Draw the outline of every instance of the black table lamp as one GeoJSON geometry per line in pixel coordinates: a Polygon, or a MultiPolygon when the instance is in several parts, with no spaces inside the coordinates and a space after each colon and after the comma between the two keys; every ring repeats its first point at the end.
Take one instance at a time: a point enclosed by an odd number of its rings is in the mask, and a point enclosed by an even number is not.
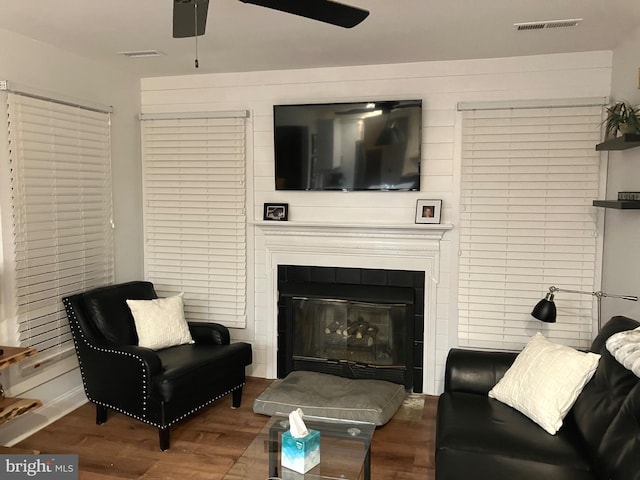
{"type": "Polygon", "coordinates": [[[621,299],[633,301],[638,301],[638,296],[622,295],[616,295],[605,293],[601,291],[594,292],[563,289],[551,286],[545,298],[539,301],[534,308],[531,314],[533,317],[541,321],[549,323],[555,323],[557,311],[554,301],[554,294],[557,292],[562,292],[584,294],[595,296],[598,302],[598,332],[601,328],[601,299],[604,297],[620,298],[621,299]]]}

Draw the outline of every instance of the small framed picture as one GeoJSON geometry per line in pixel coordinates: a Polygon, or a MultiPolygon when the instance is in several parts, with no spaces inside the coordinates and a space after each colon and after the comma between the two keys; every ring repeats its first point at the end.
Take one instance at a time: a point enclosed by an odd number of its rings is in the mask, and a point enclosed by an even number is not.
{"type": "Polygon", "coordinates": [[[415,223],[420,224],[439,224],[441,219],[441,214],[442,200],[433,200],[419,199],[417,202],[415,223]]]}
{"type": "Polygon", "coordinates": [[[280,221],[288,221],[288,204],[286,203],[273,204],[269,203],[265,203],[264,206],[263,216],[263,220],[280,221]]]}

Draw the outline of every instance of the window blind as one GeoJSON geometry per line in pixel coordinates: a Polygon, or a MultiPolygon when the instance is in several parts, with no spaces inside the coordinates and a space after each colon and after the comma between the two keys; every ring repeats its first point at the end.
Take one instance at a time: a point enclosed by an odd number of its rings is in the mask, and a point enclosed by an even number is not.
{"type": "MultiPolygon", "coordinates": [[[[600,140],[601,105],[571,107],[520,108],[464,111],[462,123],[462,150],[459,277],[459,343],[463,346],[509,349],[520,349],[541,326],[530,314],[534,306],[546,293],[551,285],[572,289],[593,291],[598,270],[597,214],[591,201],[599,197],[600,175],[599,156],[594,147],[600,140]]],[[[592,340],[593,302],[591,295],[563,294],[556,297],[558,312],[557,323],[549,325],[545,333],[552,340],[576,347],[587,347],[592,340]]]]}
{"type": "Polygon", "coordinates": [[[7,97],[9,137],[9,165],[13,222],[14,284],[15,309],[18,323],[18,338],[20,345],[37,349],[38,353],[31,361],[22,363],[29,369],[74,353],[72,340],[61,297],[93,287],[112,283],[114,271],[110,155],[110,114],[17,94],[9,93],[7,97]]]}
{"type": "Polygon", "coordinates": [[[175,118],[143,119],[142,124],[145,210],[144,215],[145,245],[145,270],[147,279],[153,282],[159,294],[165,296],[185,292],[185,314],[190,321],[215,321],[230,327],[244,327],[246,323],[246,257],[247,251],[245,201],[245,143],[246,119],[241,116],[223,116],[213,118],[175,118]]]}

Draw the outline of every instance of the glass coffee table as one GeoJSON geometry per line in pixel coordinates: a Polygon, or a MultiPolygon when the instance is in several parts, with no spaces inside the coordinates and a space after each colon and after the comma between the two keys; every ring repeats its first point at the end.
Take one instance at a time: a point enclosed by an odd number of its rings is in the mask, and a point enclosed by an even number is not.
{"type": "Polygon", "coordinates": [[[320,431],[320,463],[306,473],[302,474],[281,466],[281,434],[289,429],[288,415],[283,414],[271,417],[267,424],[225,476],[223,480],[309,480],[313,479],[370,480],[371,460],[370,455],[371,440],[376,427],[373,423],[346,421],[321,417],[304,416],[304,421],[308,428],[320,431]]]}

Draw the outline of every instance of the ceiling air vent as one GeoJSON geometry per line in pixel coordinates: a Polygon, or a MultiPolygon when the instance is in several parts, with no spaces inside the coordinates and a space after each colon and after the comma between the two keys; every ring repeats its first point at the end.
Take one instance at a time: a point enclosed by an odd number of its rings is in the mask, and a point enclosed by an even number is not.
{"type": "Polygon", "coordinates": [[[155,50],[141,50],[139,51],[131,51],[117,52],[118,54],[123,55],[130,58],[135,58],[150,57],[161,56],[165,53],[155,50]]]}
{"type": "Polygon", "coordinates": [[[538,30],[554,28],[558,28],[573,27],[577,26],[582,21],[582,17],[578,19],[570,19],[558,20],[535,22],[529,22],[515,23],[514,27],[517,31],[534,30],[538,30]]]}

